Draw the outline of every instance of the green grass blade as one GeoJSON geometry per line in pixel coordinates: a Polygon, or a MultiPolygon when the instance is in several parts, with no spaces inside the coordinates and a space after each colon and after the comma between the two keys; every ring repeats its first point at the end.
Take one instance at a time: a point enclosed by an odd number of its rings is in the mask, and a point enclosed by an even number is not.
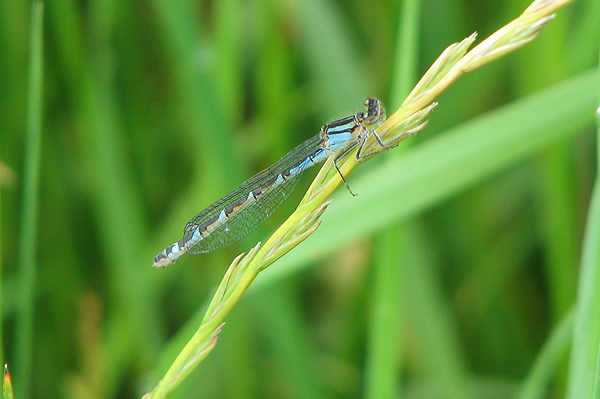
{"type": "MultiPolygon", "coordinates": [[[[594,187],[588,213],[581,260],[575,317],[573,342],[570,360],[570,366],[567,393],[567,398],[573,399],[597,397],[600,393],[596,387],[599,372],[598,365],[600,334],[600,177],[597,170],[594,187]]],[[[593,86],[596,96],[595,105],[599,105],[600,95],[599,86],[597,82],[593,86]]],[[[600,123],[598,123],[597,160],[600,160],[600,123]]]]}
{"type": "Polygon", "coordinates": [[[597,179],[589,209],[580,272],[577,304],[572,351],[571,356],[567,399],[592,398],[597,370],[598,349],[600,334],[600,258],[599,254],[600,246],[600,185],[597,179]]]}
{"type": "Polygon", "coordinates": [[[19,274],[18,307],[16,323],[16,359],[15,363],[19,364],[19,372],[16,380],[20,390],[19,397],[26,398],[30,397],[33,347],[34,302],[35,298],[36,264],[39,203],[39,182],[42,132],[42,98],[43,76],[43,1],[33,1],[31,10],[28,110],[27,116],[26,149],[23,179],[22,211],[19,256],[19,274]]]}
{"type": "MultiPolygon", "coordinates": [[[[406,256],[405,225],[397,224],[383,231],[376,240],[373,268],[373,283],[370,291],[371,309],[367,334],[365,367],[364,376],[364,397],[369,398],[401,398],[404,392],[399,389],[402,371],[402,341],[397,337],[406,321],[404,299],[406,285],[404,272],[406,256]]],[[[392,108],[397,108],[410,90],[417,74],[418,54],[419,21],[421,1],[417,0],[403,1],[400,8],[395,61],[391,98],[392,108]]],[[[394,156],[390,152],[385,157],[394,156]]]]}
{"type": "Polygon", "coordinates": [[[405,288],[403,266],[398,259],[406,259],[397,240],[397,235],[404,235],[404,231],[400,231],[396,235],[394,231],[387,231],[378,241],[376,247],[376,256],[373,265],[373,281],[371,291],[371,308],[367,335],[365,369],[365,398],[398,398],[400,393],[398,386],[400,379],[401,367],[401,342],[398,336],[405,321],[403,298],[405,288]],[[397,251],[389,250],[396,247],[397,251]]]}
{"type": "Polygon", "coordinates": [[[567,354],[572,337],[574,316],[574,312],[568,312],[561,322],[555,327],[551,335],[538,355],[536,360],[518,396],[518,399],[541,399],[547,397],[547,390],[561,363],[567,354]]]}

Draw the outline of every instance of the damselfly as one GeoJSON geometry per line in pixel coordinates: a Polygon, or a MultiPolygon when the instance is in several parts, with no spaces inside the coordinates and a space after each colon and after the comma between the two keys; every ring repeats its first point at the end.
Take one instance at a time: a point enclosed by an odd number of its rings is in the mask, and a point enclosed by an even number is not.
{"type": "Polygon", "coordinates": [[[195,216],[185,227],[183,238],[165,249],[155,257],[153,267],[164,267],[174,262],[184,253],[198,254],[210,252],[227,246],[247,235],[267,219],[283,202],[295,187],[302,172],[308,168],[325,160],[335,154],[334,165],[342,178],[346,182],[337,165],[338,160],[358,145],[357,159],[360,159],[374,154],[362,154],[362,150],[368,137],[373,134],[382,148],[379,152],[393,147],[398,144],[385,145],[373,129],[385,120],[384,112],[377,98],[368,98],[365,102],[366,111],[342,118],[322,127],[319,134],[297,146],[270,167],[257,174],[195,216]]]}

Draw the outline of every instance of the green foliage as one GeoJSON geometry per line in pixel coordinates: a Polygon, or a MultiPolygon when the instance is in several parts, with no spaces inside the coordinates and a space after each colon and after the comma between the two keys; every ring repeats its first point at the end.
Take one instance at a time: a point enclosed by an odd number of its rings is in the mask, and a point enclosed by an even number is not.
{"type": "MultiPolygon", "coordinates": [[[[185,223],[201,209],[337,117],[359,111],[366,96],[379,96],[390,115],[441,51],[477,30],[483,39],[515,17],[528,5],[520,1],[417,2],[360,2],[352,0],[254,1],[218,1],[80,2],[52,0],[44,4],[42,135],[38,186],[28,190],[32,145],[26,133],[31,127],[30,81],[31,11],[23,2],[0,2],[0,162],[3,361],[12,367],[17,397],[88,398],[140,397],[154,387],[199,326],[210,299],[232,259],[266,238],[289,215],[302,196],[302,189],[256,233],[227,249],[200,256],[187,256],[163,271],[152,268],[152,256],[179,238],[185,223]],[[22,251],[31,251],[36,275],[23,281],[22,251]],[[37,239],[29,240],[25,221],[37,212],[37,239]],[[29,310],[23,300],[22,284],[33,286],[29,310]],[[34,325],[18,327],[29,311],[34,325]],[[31,346],[31,359],[18,347],[31,346]]],[[[427,127],[416,137],[410,137],[397,148],[358,167],[347,179],[357,198],[339,188],[314,235],[263,272],[228,317],[214,349],[171,397],[175,398],[320,398],[325,397],[488,398],[585,397],[593,392],[598,343],[598,193],[590,207],[597,162],[592,127],[599,93],[598,54],[600,7],[595,0],[581,0],[561,10],[532,43],[461,78],[442,95],[427,127]]]]}

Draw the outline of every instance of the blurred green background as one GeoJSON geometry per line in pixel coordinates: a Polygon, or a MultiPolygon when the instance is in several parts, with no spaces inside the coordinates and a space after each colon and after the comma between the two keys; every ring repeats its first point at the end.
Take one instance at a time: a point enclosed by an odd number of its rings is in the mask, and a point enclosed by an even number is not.
{"type": "MultiPolygon", "coordinates": [[[[153,388],[195,329],[209,298],[233,257],[266,238],[294,208],[316,170],[308,171],[291,199],[263,227],[230,248],[199,256],[186,256],[165,270],[151,268],[153,255],[180,238],[185,223],[207,205],[311,136],[325,123],[362,109],[366,96],[380,97],[389,115],[444,48],[478,30],[481,40],[520,14],[529,3],[523,0],[361,1],[350,0],[96,1],[52,0],[44,3],[42,117],[38,178],[33,172],[27,191],[27,167],[35,168],[36,141],[26,136],[36,111],[28,102],[31,44],[31,5],[26,2],[0,2],[0,234],[2,274],[2,359],[11,366],[17,398],[138,398],[153,388]]],[[[527,394],[522,385],[544,365],[548,370],[533,386],[539,397],[562,398],[574,379],[569,377],[569,346],[584,234],[594,224],[586,220],[596,172],[594,111],[597,106],[600,1],[583,0],[562,9],[531,44],[464,77],[443,94],[426,130],[360,167],[347,179],[357,198],[339,189],[316,234],[263,273],[228,319],[214,351],[172,397],[183,398],[511,398],[527,394]],[[545,344],[554,333],[556,347],[544,353],[545,344]]]]}

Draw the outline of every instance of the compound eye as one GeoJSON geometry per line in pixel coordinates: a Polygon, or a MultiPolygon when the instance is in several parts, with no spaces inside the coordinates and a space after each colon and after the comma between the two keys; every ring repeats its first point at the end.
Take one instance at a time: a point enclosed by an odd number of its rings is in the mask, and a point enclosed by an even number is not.
{"type": "Polygon", "coordinates": [[[380,117],[383,113],[383,109],[381,108],[379,100],[377,98],[369,97],[365,102],[365,106],[367,111],[363,113],[363,119],[368,123],[375,123],[380,117]]]}

